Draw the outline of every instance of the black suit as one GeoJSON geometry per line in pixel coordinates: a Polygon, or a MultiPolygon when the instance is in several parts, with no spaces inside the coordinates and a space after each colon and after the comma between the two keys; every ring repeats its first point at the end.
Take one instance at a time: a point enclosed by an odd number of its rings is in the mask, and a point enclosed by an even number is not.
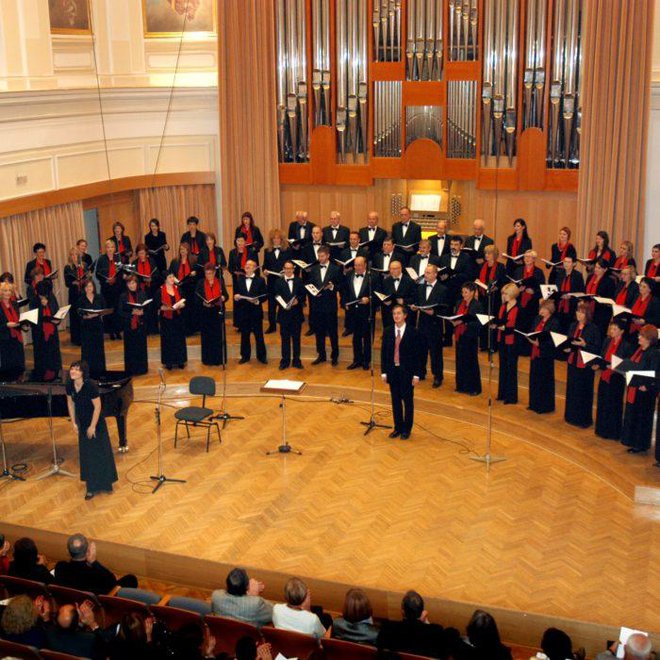
{"type": "Polygon", "coordinates": [[[294,298],[299,301],[287,311],[278,303],[277,320],[280,326],[281,346],[281,366],[288,367],[291,362],[291,353],[293,348],[293,365],[300,364],[301,327],[304,319],[302,309],[304,305],[306,291],[300,279],[292,276],[291,284],[284,278],[277,278],[274,293],[288,303],[294,298]]]}
{"type": "Polygon", "coordinates": [[[330,255],[332,259],[340,258],[339,256],[343,249],[347,247],[349,243],[350,230],[347,226],[339,225],[336,230],[336,235],[333,235],[333,226],[326,226],[322,232],[322,242],[327,245],[331,243],[337,243],[342,242],[345,244],[341,246],[330,246],[330,255]]]}
{"type": "Polygon", "coordinates": [[[239,313],[239,326],[241,333],[241,358],[248,361],[251,356],[250,334],[254,333],[255,337],[257,359],[263,362],[267,360],[267,355],[262,326],[263,318],[262,305],[267,293],[265,280],[258,276],[254,276],[250,290],[247,291],[246,276],[240,275],[237,279],[234,294],[249,297],[263,296],[256,305],[251,302],[241,299],[235,303],[235,308],[239,313]]]}
{"type": "Polygon", "coordinates": [[[117,584],[117,580],[115,576],[112,572],[97,561],[90,564],[85,561],[71,561],[57,561],[54,572],[54,583],[58,585],[80,590],[87,591],[97,594],[108,594],[117,584]]]}
{"type": "Polygon", "coordinates": [[[424,275],[424,271],[427,265],[435,265],[439,268],[441,265],[441,259],[433,254],[429,254],[423,262],[421,254],[414,254],[410,259],[407,266],[412,268],[418,273],[418,277],[422,277],[424,275]],[[424,262],[424,270],[423,268],[420,274],[420,264],[424,262]]]}
{"type": "Polygon", "coordinates": [[[484,260],[484,249],[489,245],[494,245],[493,239],[483,234],[480,239],[478,247],[475,247],[478,239],[474,235],[467,237],[464,243],[464,247],[476,251],[472,252],[466,252],[475,262],[478,260],[484,260]]]}
{"type": "Polygon", "coordinates": [[[369,259],[372,261],[376,254],[381,251],[383,242],[387,235],[386,231],[380,227],[376,227],[373,233],[373,239],[370,239],[369,227],[364,227],[359,230],[359,237],[360,243],[369,243],[363,247],[368,248],[369,254],[369,259]]]}
{"type": "Polygon", "coordinates": [[[395,432],[410,434],[413,425],[414,409],[414,388],[412,384],[413,377],[421,378],[424,369],[421,363],[420,344],[418,334],[414,327],[407,322],[399,347],[399,364],[395,364],[395,348],[397,329],[394,324],[384,329],[381,348],[381,373],[387,376],[387,382],[390,387],[395,432]]]}
{"type": "Polygon", "coordinates": [[[392,235],[395,245],[400,247],[400,249],[405,256],[406,264],[409,257],[417,252],[419,243],[422,239],[422,233],[421,226],[411,220],[409,221],[407,230],[404,237],[404,226],[402,222],[397,222],[393,224],[392,231],[392,235]],[[400,246],[413,245],[407,250],[403,250],[400,246]]]}
{"type": "Polygon", "coordinates": [[[373,267],[380,270],[385,270],[386,275],[391,261],[399,261],[405,267],[407,262],[405,256],[398,250],[394,249],[389,259],[386,259],[386,255],[382,252],[377,253],[374,257],[372,263],[373,267]]]}
{"type": "MultiPolygon", "coordinates": [[[[290,259],[289,249],[279,248],[277,255],[274,248],[269,248],[265,250],[263,257],[263,269],[278,273],[283,270],[284,262],[290,259]]],[[[271,275],[266,276],[268,295],[268,322],[269,330],[274,330],[276,322],[277,304],[275,301],[275,285],[281,278],[271,275]]]]}
{"type": "Polygon", "coordinates": [[[190,246],[190,254],[194,255],[198,255],[202,253],[206,245],[206,233],[197,230],[194,239],[188,230],[181,235],[180,243],[188,243],[190,246]]]}
{"type": "Polygon", "coordinates": [[[404,652],[437,658],[446,656],[445,650],[444,629],[438,624],[428,624],[418,620],[405,620],[401,621],[385,621],[380,631],[377,642],[378,648],[394,651],[404,652]]]}
{"type": "Polygon", "coordinates": [[[297,221],[295,220],[290,223],[287,236],[293,250],[297,251],[302,247],[312,242],[311,233],[315,223],[308,221],[303,226],[297,221]],[[301,229],[303,229],[302,236],[301,233],[301,229]]]}
{"type": "Polygon", "coordinates": [[[312,318],[312,328],[316,337],[316,350],[320,358],[326,359],[325,337],[329,337],[331,348],[331,360],[337,360],[339,351],[338,345],[337,292],[342,280],[342,274],[338,266],[329,262],[325,278],[321,280],[321,264],[315,264],[310,270],[309,283],[314,285],[321,293],[317,296],[309,295],[310,307],[310,314],[312,318]],[[333,290],[327,289],[321,291],[322,287],[330,282],[334,284],[333,290]]]}
{"type": "Polygon", "coordinates": [[[371,324],[371,305],[370,292],[372,288],[369,283],[369,274],[364,274],[361,278],[353,271],[346,280],[344,291],[344,299],[346,306],[347,322],[353,330],[352,342],[353,352],[353,363],[361,363],[366,369],[371,361],[371,344],[370,340],[371,324]],[[356,278],[362,281],[356,297],[354,283],[356,278]],[[369,304],[363,304],[355,301],[363,298],[369,298],[369,304]]]}
{"type": "Polygon", "coordinates": [[[431,244],[431,250],[430,254],[438,258],[450,253],[450,246],[451,236],[445,233],[442,242],[437,234],[430,237],[429,240],[431,244]]]}
{"type": "Polygon", "coordinates": [[[311,242],[304,246],[301,252],[301,256],[297,257],[308,264],[313,264],[318,261],[317,252],[320,246],[324,245],[324,243],[315,243],[311,242]]]}
{"type": "Polygon", "coordinates": [[[427,314],[425,310],[419,312],[418,328],[420,336],[423,340],[421,343],[423,371],[422,376],[425,376],[427,359],[429,352],[431,359],[431,371],[435,380],[442,382],[444,365],[443,360],[442,321],[437,315],[446,313],[448,309],[448,299],[447,288],[437,280],[427,298],[427,282],[422,282],[417,288],[417,306],[423,306],[433,304],[438,305],[431,309],[432,315],[427,314]]]}
{"type": "MultiPolygon", "coordinates": [[[[385,328],[392,325],[392,306],[395,304],[402,304],[408,307],[416,301],[417,289],[415,282],[405,273],[402,274],[398,283],[398,288],[395,288],[395,281],[393,277],[388,276],[383,279],[381,287],[381,292],[392,297],[389,301],[389,305],[382,303],[381,309],[383,326],[385,328]]],[[[408,312],[408,322],[413,326],[417,316],[412,312],[408,312]]]]}

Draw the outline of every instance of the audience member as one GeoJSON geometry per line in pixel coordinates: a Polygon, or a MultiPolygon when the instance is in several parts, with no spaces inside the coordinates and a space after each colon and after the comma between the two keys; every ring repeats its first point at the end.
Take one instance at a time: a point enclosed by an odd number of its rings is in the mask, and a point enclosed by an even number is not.
{"type": "MultiPolygon", "coordinates": [[[[210,634],[208,627],[201,623],[195,623],[185,624],[173,635],[170,646],[170,652],[165,656],[177,660],[201,660],[205,658],[215,658],[214,650],[216,644],[216,640],[214,636],[210,634]]],[[[217,657],[227,657],[223,655],[217,657]]]]}
{"type": "Polygon", "coordinates": [[[215,590],[212,595],[212,605],[213,613],[219,615],[245,621],[254,625],[261,626],[272,622],[273,605],[260,595],[264,589],[264,584],[248,576],[247,572],[241,568],[233,568],[226,578],[226,590],[215,590]]]}
{"type": "Polygon", "coordinates": [[[53,581],[53,577],[50,573],[46,565],[45,557],[39,553],[35,543],[31,538],[24,537],[17,540],[14,545],[13,558],[9,565],[8,574],[11,576],[45,583],[47,584],[53,581]]]}
{"type": "Polygon", "coordinates": [[[98,594],[107,594],[117,585],[125,587],[137,587],[137,578],[132,575],[126,575],[119,579],[108,569],[99,562],[96,557],[96,545],[94,541],[89,541],[82,533],[75,533],[68,538],[67,547],[71,559],[67,561],[62,560],[56,564],[54,572],[54,582],[61,585],[98,594]]]}
{"type": "Polygon", "coordinates": [[[498,629],[495,620],[489,613],[478,609],[473,614],[466,628],[467,640],[453,653],[455,660],[512,660],[511,650],[501,643],[498,629]]]}
{"type": "Polygon", "coordinates": [[[93,604],[88,600],[79,605],[65,604],[60,607],[53,625],[46,629],[47,647],[51,650],[72,655],[101,660],[105,658],[104,647],[104,641],[101,635],[101,630],[94,613],[93,604]]]}
{"type": "Polygon", "coordinates": [[[3,639],[16,643],[29,645],[38,648],[45,646],[46,639],[42,623],[50,615],[50,606],[47,600],[41,597],[33,601],[28,595],[19,595],[11,599],[5,608],[0,621],[1,635],[3,639]]]}
{"type": "Polygon", "coordinates": [[[550,627],[544,632],[541,643],[541,648],[549,660],[570,660],[573,658],[572,643],[571,638],[563,631],[559,629],[550,627]]]}
{"type": "Polygon", "coordinates": [[[357,643],[376,645],[379,629],[373,622],[373,611],[367,594],[362,589],[352,588],[347,591],[341,616],[336,618],[332,624],[331,637],[357,643]]]}
{"type": "Polygon", "coordinates": [[[273,606],[272,621],[275,628],[301,633],[320,638],[325,635],[326,630],[316,614],[311,611],[311,594],[305,583],[297,577],[288,580],[285,586],[284,594],[286,603],[279,603],[273,606]]]}
{"type": "Polygon", "coordinates": [[[10,564],[9,553],[11,546],[10,542],[6,540],[3,534],[0,534],[0,575],[5,575],[8,573],[10,564]]]}
{"type": "Polygon", "coordinates": [[[154,643],[153,638],[154,619],[150,617],[144,617],[140,612],[131,612],[123,615],[120,622],[116,637],[110,642],[107,657],[111,660],[155,660],[161,657],[161,653],[154,643]]]}

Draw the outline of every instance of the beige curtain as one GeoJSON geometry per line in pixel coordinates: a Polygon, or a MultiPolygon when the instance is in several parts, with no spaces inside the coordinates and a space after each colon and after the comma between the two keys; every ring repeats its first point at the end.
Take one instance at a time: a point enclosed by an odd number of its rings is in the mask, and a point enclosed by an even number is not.
{"type": "Polygon", "coordinates": [[[250,211],[265,237],[270,229],[280,226],[279,185],[277,158],[275,63],[275,33],[274,2],[262,0],[218,0],[219,94],[222,185],[223,231],[226,246],[233,240],[233,233],[242,212],[250,211]]]}
{"type": "Polygon", "coordinates": [[[614,247],[624,238],[633,241],[639,258],[642,250],[646,176],[646,156],[649,113],[654,0],[586,0],[584,4],[583,51],[584,55],[583,94],[583,109],[580,182],[578,194],[577,244],[583,251],[593,245],[595,233],[601,229],[608,231],[614,247]]]}
{"type": "Polygon", "coordinates": [[[12,272],[16,281],[20,283],[20,290],[25,294],[25,285],[22,284],[27,262],[34,258],[32,248],[35,242],[45,243],[47,249],[47,257],[59,271],[59,276],[54,285],[54,291],[60,304],[67,304],[68,298],[63,276],[63,269],[67,262],[69,250],[76,244],[77,240],[85,237],[83,209],[82,202],[78,201],[62,205],[54,206],[0,219],[0,272],[12,272]]]}
{"type": "Polygon", "coordinates": [[[158,218],[162,229],[167,235],[171,249],[167,260],[172,259],[177,253],[177,245],[181,236],[186,230],[186,222],[187,218],[194,215],[200,219],[200,230],[206,232],[211,231],[216,232],[217,223],[215,189],[215,185],[198,185],[176,186],[138,189],[139,215],[146,230],[150,218],[158,218]]]}

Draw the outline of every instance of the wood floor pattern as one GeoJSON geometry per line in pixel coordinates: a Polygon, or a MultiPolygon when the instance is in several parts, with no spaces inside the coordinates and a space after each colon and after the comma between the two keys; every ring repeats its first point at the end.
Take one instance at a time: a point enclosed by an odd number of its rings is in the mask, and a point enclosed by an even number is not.
{"type": "MultiPolygon", "coordinates": [[[[173,448],[173,409],[190,401],[185,387],[190,375],[208,373],[221,383],[221,370],[204,368],[193,358],[184,371],[169,373],[163,418],[164,474],[189,480],[186,485],[167,485],[155,496],[146,493],[148,476],[156,473],[154,398],[158,378],[154,364],[149,374],[135,379],[135,404],[129,420],[130,453],[116,456],[120,477],[115,494],[84,502],[81,482],[63,477],[0,484],[0,520],[57,531],[81,531],[95,538],[213,560],[390,590],[417,589],[425,595],[660,632],[657,598],[660,590],[660,523],[656,509],[633,504],[634,485],[660,486],[660,471],[651,467],[651,459],[629,456],[619,444],[597,439],[591,431],[576,430],[562,423],[563,402],[558,400],[558,412],[542,417],[525,410],[526,392],[519,406],[493,406],[493,454],[508,457],[489,471],[469,457],[484,453],[487,395],[471,398],[455,394],[452,374],[438,391],[423,382],[416,396],[416,428],[409,442],[388,440],[386,431],[378,430],[365,437],[360,422],[369,419],[369,373],[326,365],[283,374],[309,382],[303,396],[287,401],[288,439],[304,456],[264,456],[282,440],[279,399],[258,393],[267,377],[281,377],[272,355],[270,366],[229,364],[227,410],[247,419],[228,423],[221,445],[214,441],[207,455],[201,433],[173,448]],[[345,395],[356,403],[334,405],[328,399],[345,395]]],[[[29,462],[32,476],[49,466],[49,449],[46,419],[4,424],[10,463],[29,462]]],[[[64,466],[77,472],[77,445],[69,424],[59,419],[55,426],[64,466]]],[[[376,379],[377,419],[390,423],[387,391],[376,379]]]]}

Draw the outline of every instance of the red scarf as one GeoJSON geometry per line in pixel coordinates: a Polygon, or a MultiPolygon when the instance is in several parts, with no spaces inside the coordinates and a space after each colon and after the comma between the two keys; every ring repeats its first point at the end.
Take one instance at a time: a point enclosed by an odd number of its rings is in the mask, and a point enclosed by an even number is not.
{"type": "MultiPolygon", "coordinates": [[[[137,270],[139,274],[146,277],[150,277],[152,272],[150,263],[148,259],[143,260],[145,261],[139,260],[137,262],[137,270]]],[[[142,279],[140,279],[140,289],[145,291],[147,287],[147,283],[142,279]]]]}
{"type": "Polygon", "coordinates": [[[561,248],[561,244],[557,243],[557,247],[560,252],[560,260],[563,261],[566,257],[568,248],[571,246],[571,243],[567,241],[563,248],[561,248]]]}
{"type": "MultiPolygon", "coordinates": [[[[569,273],[565,273],[565,276],[561,283],[560,290],[562,294],[571,293],[571,278],[569,273]]],[[[569,313],[570,309],[570,301],[568,300],[560,299],[558,311],[562,313],[569,313]]]]}
{"type": "MultiPolygon", "coordinates": [[[[174,293],[172,297],[168,292],[165,283],[161,287],[161,298],[162,304],[173,306],[173,305],[180,301],[181,297],[178,287],[176,285],[173,288],[174,293]],[[174,302],[172,302],[172,298],[174,298],[174,302]]],[[[166,310],[161,312],[162,316],[167,319],[172,319],[174,314],[180,315],[180,310],[166,310]]]]}
{"type": "MultiPolygon", "coordinates": [[[[631,309],[631,313],[641,318],[645,318],[648,307],[652,297],[650,294],[644,301],[642,298],[641,294],[637,296],[631,309]]],[[[635,333],[639,331],[639,326],[634,323],[630,323],[629,333],[635,333]]]]}
{"type": "Polygon", "coordinates": [[[496,278],[497,263],[495,263],[489,267],[487,262],[485,262],[482,267],[479,276],[479,280],[485,284],[489,284],[496,278]]]}
{"type": "Polygon", "coordinates": [[[209,263],[216,265],[217,263],[215,251],[215,248],[213,248],[209,253],[209,263]]]}
{"type": "Polygon", "coordinates": [[[116,239],[117,247],[117,252],[121,255],[126,251],[126,247],[124,241],[126,240],[122,237],[121,239],[116,239]]]}
{"type": "Polygon", "coordinates": [[[46,259],[45,258],[43,262],[36,261],[36,266],[40,266],[43,270],[44,276],[48,276],[51,272],[51,268],[46,259]]]}
{"type": "MultiPolygon", "coordinates": [[[[518,312],[518,305],[514,305],[510,310],[507,310],[507,304],[505,303],[501,305],[498,315],[500,321],[505,320],[504,327],[511,329],[515,329],[518,312]]],[[[513,345],[515,342],[515,336],[512,334],[507,334],[503,336],[505,345],[513,345]]],[[[498,342],[502,341],[503,331],[499,330],[498,333],[498,342]]]]}
{"type": "Polygon", "coordinates": [[[115,277],[116,275],[116,265],[114,259],[109,259],[109,267],[108,278],[110,279],[115,277]]]}
{"type": "Polygon", "coordinates": [[[241,255],[240,256],[241,269],[245,269],[248,253],[247,249],[244,249],[242,253],[238,253],[241,255]]]}
{"type": "Polygon", "coordinates": [[[49,304],[43,308],[42,314],[43,334],[44,341],[48,342],[55,332],[55,325],[50,321],[46,319],[52,319],[52,315],[49,304]]]}
{"type": "Polygon", "coordinates": [[[614,268],[618,269],[622,269],[627,266],[628,266],[629,262],[629,258],[624,256],[617,258],[614,265],[614,268]]]}
{"type": "Polygon", "coordinates": [[[514,257],[519,255],[519,253],[522,241],[522,236],[516,238],[512,241],[511,254],[514,257]]]}
{"type": "Polygon", "coordinates": [[[241,227],[241,232],[244,236],[245,237],[246,245],[251,245],[253,241],[252,238],[252,231],[250,226],[246,227],[247,226],[243,225],[241,227]]]}
{"type": "Polygon", "coordinates": [[[654,278],[658,276],[658,268],[659,264],[654,263],[652,260],[648,267],[645,276],[650,278],[654,278]]]}
{"type": "MultiPolygon", "coordinates": [[[[583,369],[585,366],[580,353],[580,348],[573,346],[568,358],[568,364],[574,365],[578,368],[583,369]]],[[[578,339],[581,337],[583,329],[578,324],[572,336],[573,339],[578,339]]]]}
{"type": "MultiPolygon", "coordinates": [[[[616,340],[611,338],[608,348],[604,357],[607,362],[611,363],[613,354],[615,355],[622,342],[622,337],[616,340]]],[[[614,373],[612,369],[608,367],[602,372],[601,376],[601,380],[607,383],[610,383],[613,372],[614,373]]]]}
{"type": "Polygon", "coordinates": [[[177,275],[177,279],[180,281],[184,279],[191,271],[190,261],[180,261],[178,270],[177,275]]]}
{"type": "MultiPolygon", "coordinates": [[[[131,308],[131,330],[137,330],[139,325],[139,320],[140,320],[138,315],[132,314],[135,308],[131,308]]],[[[137,294],[129,291],[128,294],[128,302],[133,303],[137,303],[137,294]]]]}
{"type": "Polygon", "coordinates": [[[214,278],[213,283],[209,284],[208,280],[206,278],[204,284],[205,297],[207,301],[220,297],[220,285],[219,280],[214,278]]]}
{"type": "MultiPolygon", "coordinates": [[[[467,325],[465,322],[461,322],[459,325],[454,328],[454,335],[457,341],[467,330],[467,325]]],[[[460,304],[457,310],[457,315],[462,315],[468,313],[468,304],[463,300],[460,304]]]]}
{"type": "Polygon", "coordinates": [[[198,255],[200,251],[198,243],[196,239],[197,235],[197,232],[194,237],[190,234],[191,253],[195,255],[198,255]]]}
{"type": "Polygon", "coordinates": [[[586,289],[586,294],[596,295],[598,290],[598,286],[602,278],[598,278],[594,273],[589,279],[586,289]]]}
{"type": "Polygon", "coordinates": [[[612,254],[609,248],[605,248],[601,253],[598,253],[597,249],[595,248],[590,251],[588,256],[589,260],[593,260],[595,261],[601,258],[608,262],[611,262],[612,254]]]}
{"type": "MultiPolygon", "coordinates": [[[[532,360],[536,359],[540,357],[540,347],[532,344],[531,355],[532,360]]],[[[545,329],[546,319],[542,319],[537,325],[534,330],[534,332],[541,332],[545,329]]]]}
{"type": "MultiPolygon", "coordinates": [[[[633,404],[635,403],[638,387],[630,386],[629,385],[627,393],[626,398],[627,403],[633,404]]],[[[641,359],[644,352],[640,346],[631,357],[630,360],[635,363],[640,363],[641,359]]]]}
{"type": "Polygon", "coordinates": [[[616,296],[615,301],[616,305],[625,305],[628,294],[630,283],[624,285],[616,296]]]}
{"type": "Polygon", "coordinates": [[[84,268],[83,267],[79,265],[78,267],[77,265],[77,278],[78,280],[82,280],[84,276],[85,272],[84,268]]]}
{"type": "MultiPolygon", "coordinates": [[[[533,297],[534,294],[527,293],[527,286],[523,291],[521,298],[521,307],[525,308],[529,302],[533,297]]],[[[524,267],[522,279],[524,280],[532,277],[534,273],[534,266],[533,263],[530,267],[526,266],[524,267]]]]}
{"type": "MultiPolygon", "coordinates": [[[[8,322],[13,322],[18,323],[19,319],[19,315],[15,307],[11,303],[8,307],[3,301],[0,305],[6,317],[8,322]]],[[[13,338],[23,344],[23,336],[20,327],[14,327],[10,329],[10,333],[13,338]]]]}

